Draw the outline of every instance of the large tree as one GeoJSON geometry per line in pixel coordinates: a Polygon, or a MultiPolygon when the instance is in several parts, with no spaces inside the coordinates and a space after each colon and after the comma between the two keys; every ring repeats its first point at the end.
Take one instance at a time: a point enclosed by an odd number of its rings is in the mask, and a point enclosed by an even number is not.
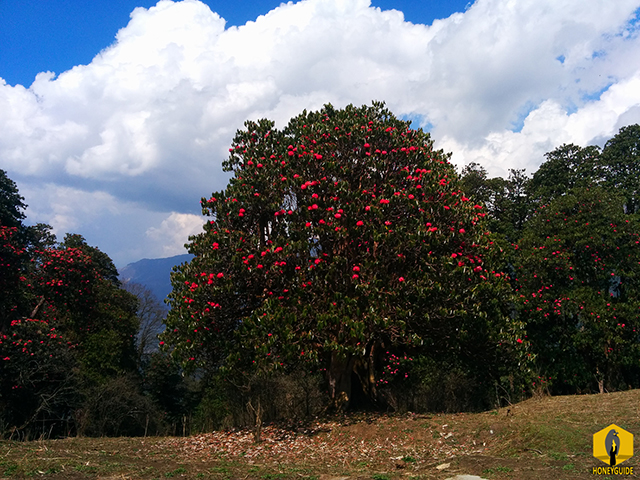
{"type": "Polygon", "coordinates": [[[464,196],[455,171],[444,152],[435,150],[429,135],[394,117],[381,103],[369,107],[336,109],[329,105],[317,112],[304,112],[279,131],[270,120],[250,121],[235,136],[225,168],[235,173],[226,190],[202,199],[203,214],[209,218],[202,233],[191,238],[188,250],[196,257],[172,273],[171,307],[163,340],[185,364],[270,369],[285,368],[304,360],[325,366],[333,407],[346,408],[351,396],[351,378],[355,373],[366,396],[376,401],[376,363],[390,346],[399,345],[419,349],[435,357],[473,357],[477,364],[497,357],[496,349],[508,349],[517,334],[505,313],[507,285],[502,275],[492,270],[487,260],[495,249],[483,225],[484,210],[464,196]]]}

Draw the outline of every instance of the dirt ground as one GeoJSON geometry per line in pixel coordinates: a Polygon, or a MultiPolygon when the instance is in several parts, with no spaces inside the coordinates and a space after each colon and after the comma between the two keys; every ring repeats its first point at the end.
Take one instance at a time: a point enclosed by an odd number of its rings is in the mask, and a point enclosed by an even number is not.
{"type": "Polygon", "coordinates": [[[49,479],[75,478],[130,479],[202,478],[221,479],[314,479],[318,480],[353,479],[385,480],[410,478],[443,480],[464,474],[490,479],[543,479],[630,478],[640,475],[638,439],[635,444],[634,456],[619,466],[634,467],[634,476],[593,475],[592,467],[607,467],[605,463],[593,457],[593,434],[613,423],[635,435],[640,434],[640,390],[599,395],[536,398],[504,409],[480,413],[417,415],[362,414],[328,418],[290,425],[267,425],[262,432],[262,442],[255,444],[251,430],[222,431],[188,437],[112,438],[80,438],[27,442],[0,441],[0,478],[45,477],[49,479]]]}

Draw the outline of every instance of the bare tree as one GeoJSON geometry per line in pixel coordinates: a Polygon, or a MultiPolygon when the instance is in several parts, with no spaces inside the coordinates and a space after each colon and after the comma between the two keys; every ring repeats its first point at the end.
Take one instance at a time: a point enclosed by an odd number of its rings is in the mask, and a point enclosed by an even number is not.
{"type": "Polygon", "coordinates": [[[166,307],[161,303],[153,292],[143,285],[138,283],[128,281],[123,284],[123,288],[130,293],[134,294],[138,298],[139,302],[137,314],[140,321],[140,325],[137,337],[138,356],[140,358],[156,351],[158,346],[157,335],[164,330],[164,321],[167,311],[166,307]]]}

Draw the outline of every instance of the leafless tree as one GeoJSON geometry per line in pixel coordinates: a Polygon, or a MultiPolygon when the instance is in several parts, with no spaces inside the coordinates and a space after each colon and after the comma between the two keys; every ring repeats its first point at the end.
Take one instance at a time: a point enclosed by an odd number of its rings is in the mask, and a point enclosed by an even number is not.
{"type": "Polygon", "coordinates": [[[153,292],[143,285],[138,283],[128,281],[123,284],[123,289],[137,296],[139,301],[137,314],[140,320],[140,326],[137,338],[138,354],[140,358],[157,350],[158,346],[157,335],[165,328],[163,326],[167,311],[166,307],[161,303],[153,292]]]}

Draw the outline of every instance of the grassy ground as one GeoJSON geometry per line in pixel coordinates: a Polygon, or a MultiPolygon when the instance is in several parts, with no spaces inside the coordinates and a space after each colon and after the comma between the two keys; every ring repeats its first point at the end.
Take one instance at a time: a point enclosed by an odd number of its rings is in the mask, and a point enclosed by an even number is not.
{"type": "MultiPolygon", "coordinates": [[[[5,441],[0,443],[0,478],[40,477],[50,479],[72,478],[135,479],[199,478],[208,479],[312,479],[325,480],[348,477],[355,479],[445,479],[460,474],[474,474],[489,479],[593,479],[592,467],[606,465],[592,456],[592,434],[614,423],[636,435],[640,435],[640,390],[599,395],[536,398],[504,409],[476,414],[404,415],[359,415],[329,419],[288,427],[273,425],[265,427],[263,443],[255,444],[249,431],[218,432],[190,437],[138,438],[78,438],[20,443],[5,441]]],[[[640,477],[640,453],[636,447],[634,456],[621,465],[634,467],[634,473],[640,477]]]]}

